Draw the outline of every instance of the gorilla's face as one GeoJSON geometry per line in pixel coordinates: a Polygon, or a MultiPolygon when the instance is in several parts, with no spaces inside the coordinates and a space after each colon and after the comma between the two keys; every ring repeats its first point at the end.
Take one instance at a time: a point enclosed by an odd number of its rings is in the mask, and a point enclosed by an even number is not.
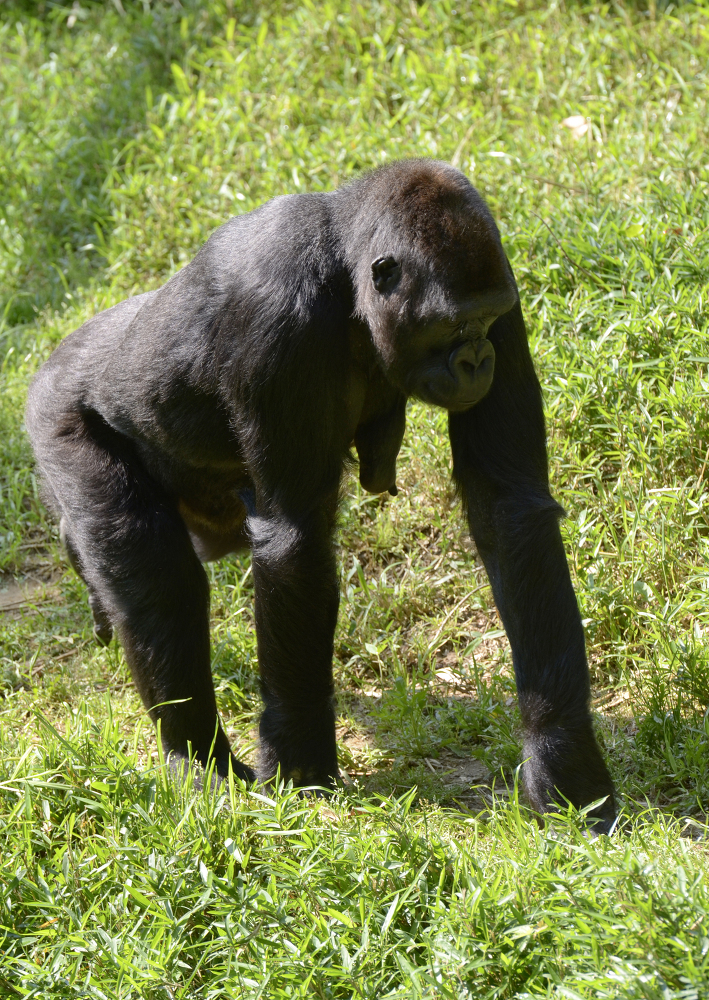
{"type": "Polygon", "coordinates": [[[414,273],[392,253],[375,258],[371,266],[376,321],[372,330],[381,361],[390,380],[407,395],[454,412],[468,409],[480,401],[490,389],[494,373],[495,351],[486,334],[494,321],[512,308],[517,300],[516,288],[507,268],[496,268],[495,280],[488,286],[464,293],[430,277],[425,280],[414,273]]]}
{"type": "Polygon", "coordinates": [[[443,318],[430,322],[414,334],[408,365],[408,392],[428,403],[453,411],[467,410],[483,398],[491,386],[494,372],[495,352],[492,344],[487,338],[487,331],[496,317],[492,315],[480,315],[478,309],[460,311],[453,320],[443,318]]]}

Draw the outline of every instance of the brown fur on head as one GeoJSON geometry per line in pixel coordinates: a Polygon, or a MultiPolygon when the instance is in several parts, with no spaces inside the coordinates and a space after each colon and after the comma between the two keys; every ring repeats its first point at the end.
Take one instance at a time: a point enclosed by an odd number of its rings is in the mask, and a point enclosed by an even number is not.
{"type": "Polygon", "coordinates": [[[377,226],[372,236],[376,241],[392,239],[428,280],[433,278],[458,298],[508,281],[508,268],[497,227],[483,199],[462,173],[448,164],[440,161],[414,160],[386,166],[377,171],[372,193],[379,209],[377,226]]]}
{"type": "Polygon", "coordinates": [[[516,290],[495,223],[483,200],[464,175],[445,162],[419,160],[385,166],[366,179],[366,186],[353,186],[354,193],[364,192],[358,215],[365,221],[356,269],[356,310],[369,326],[376,351],[388,377],[402,392],[454,410],[467,408],[481,399],[491,386],[495,352],[484,336],[495,318],[510,309],[516,300],[516,290]]]}

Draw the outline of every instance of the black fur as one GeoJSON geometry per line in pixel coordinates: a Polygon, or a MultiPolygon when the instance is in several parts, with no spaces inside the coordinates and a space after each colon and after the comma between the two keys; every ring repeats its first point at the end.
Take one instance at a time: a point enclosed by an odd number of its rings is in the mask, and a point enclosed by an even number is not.
{"type": "Polygon", "coordinates": [[[213,755],[218,773],[253,777],[250,768],[234,759],[218,719],[210,670],[207,579],[201,563],[250,544],[253,556],[259,660],[264,701],[259,778],[282,774],[300,784],[331,785],[337,776],[331,660],[339,596],[333,542],[340,479],[353,441],[359,455],[361,483],[367,490],[396,492],[395,464],[404,431],[406,397],[413,395],[449,410],[455,477],[511,643],[525,730],[525,779],[531,803],[542,812],[564,797],[579,806],[607,795],[596,816],[601,827],[614,817],[612,785],[592,732],[583,634],[557,524],[560,510],[549,494],[541,396],[528,348],[516,287],[493,221],[482,199],[461,174],[443,163],[410,160],[383,168],[337,192],[281,197],[218,228],[193,261],[158,291],[131,298],[95,317],[61,343],[32,384],[26,418],[41,471],[72,563],[88,585],[98,638],[105,642],[116,628],[144,703],[160,726],[163,743],[178,768],[184,767],[190,748],[203,766],[213,755]]]}

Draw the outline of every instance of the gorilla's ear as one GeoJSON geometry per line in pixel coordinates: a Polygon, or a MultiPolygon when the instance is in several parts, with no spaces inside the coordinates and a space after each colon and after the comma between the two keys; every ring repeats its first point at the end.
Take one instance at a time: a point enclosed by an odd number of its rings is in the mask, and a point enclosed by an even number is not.
{"type": "Polygon", "coordinates": [[[372,279],[375,288],[378,292],[383,293],[390,291],[395,287],[401,275],[401,266],[395,258],[391,255],[384,255],[374,260],[371,265],[372,279]]]}

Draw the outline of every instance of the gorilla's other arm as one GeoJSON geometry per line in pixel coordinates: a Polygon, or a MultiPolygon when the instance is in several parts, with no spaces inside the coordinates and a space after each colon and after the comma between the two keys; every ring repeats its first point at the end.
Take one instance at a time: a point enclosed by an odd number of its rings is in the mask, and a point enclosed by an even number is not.
{"type": "Polygon", "coordinates": [[[606,801],[593,812],[598,829],[607,829],[615,816],[612,782],[595,741],[589,710],[590,690],[583,631],[557,521],[563,512],[549,494],[542,397],[529,352],[520,304],[493,324],[488,335],[495,348],[496,374],[490,393],[473,409],[449,415],[449,429],[454,461],[454,477],[461,489],[471,531],[488,574],[495,600],[510,642],[524,730],[524,778],[531,804],[541,812],[566,798],[578,807],[607,795],[606,801]]]}
{"type": "Polygon", "coordinates": [[[362,487],[370,493],[379,493],[388,491],[393,495],[397,495],[396,479],[396,461],[404,435],[406,419],[406,398],[403,394],[395,393],[389,407],[373,415],[358,426],[355,435],[355,443],[359,460],[359,477],[362,487]]]}

